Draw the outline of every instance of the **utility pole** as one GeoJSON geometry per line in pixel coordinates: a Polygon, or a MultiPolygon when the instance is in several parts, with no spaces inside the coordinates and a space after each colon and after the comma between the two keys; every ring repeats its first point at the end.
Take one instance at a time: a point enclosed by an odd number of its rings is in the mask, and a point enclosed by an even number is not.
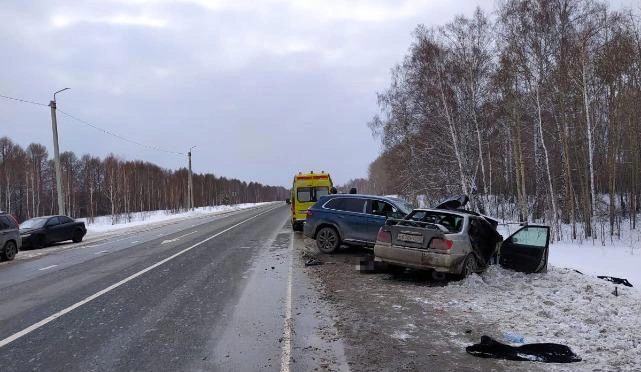
{"type": "Polygon", "coordinates": [[[58,212],[61,216],[65,214],[64,198],[62,186],[60,159],[59,156],[58,132],[57,128],[56,107],[56,94],[71,88],[65,88],[55,92],[52,100],[49,105],[51,107],[52,129],[53,133],[54,155],[56,182],[58,205],[58,212]]]}
{"type": "Polygon", "coordinates": [[[188,154],[188,198],[189,210],[193,210],[194,208],[194,198],[192,174],[191,154],[191,150],[197,146],[193,146],[189,149],[188,154]]]}

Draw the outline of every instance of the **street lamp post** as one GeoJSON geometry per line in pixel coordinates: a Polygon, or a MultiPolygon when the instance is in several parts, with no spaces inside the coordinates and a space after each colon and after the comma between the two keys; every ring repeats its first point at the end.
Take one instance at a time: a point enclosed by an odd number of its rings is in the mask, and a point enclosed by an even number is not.
{"type": "Polygon", "coordinates": [[[71,88],[65,88],[55,92],[52,100],[49,105],[51,107],[52,129],[53,133],[54,155],[56,182],[58,205],[58,214],[65,215],[64,197],[62,187],[61,170],[59,154],[58,133],[57,127],[56,108],[56,94],[71,88]]]}
{"type": "Polygon", "coordinates": [[[196,148],[196,146],[193,146],[189,149],[188,154],[188,198],[189,210],[193,210],[194,208],[194,196],[193,187],[192,172],[191,153],[193,148],[196,148]]]}

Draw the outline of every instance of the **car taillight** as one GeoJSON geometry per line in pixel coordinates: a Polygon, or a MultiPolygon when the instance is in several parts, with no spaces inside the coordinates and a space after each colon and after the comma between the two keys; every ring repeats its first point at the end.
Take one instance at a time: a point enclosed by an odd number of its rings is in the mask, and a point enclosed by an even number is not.
{"type": "Polygon", "coordinates": [[[307,216],[309,217],[313,215],[313,212],[312,211],[308,209],[306,213],[307,216]]]}
{"type": "Polygon", "coordinates": [[[430,243],[429,248],[434,249],[444,250],[448,250],[452,248],[454,243],[453,241],[445,238],[433,238],[430,243]]]}
{"type": "Polygon", "coordinates": [[[389,231],[385,231],[381,228],[378,233],[377,236],[377,242],[391,243],[391,234],[389,231]]]}

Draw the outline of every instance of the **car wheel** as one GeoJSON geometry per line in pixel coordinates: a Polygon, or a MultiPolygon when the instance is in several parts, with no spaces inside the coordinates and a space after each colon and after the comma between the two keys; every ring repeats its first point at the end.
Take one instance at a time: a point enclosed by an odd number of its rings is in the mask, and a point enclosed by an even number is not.
{"type": "Polygon", "coordinates": [[[319,250],[323,253],[332,253],[338,249],[340,242],[340,238],[335,228],[329,227],[324,227],[317,232],[316,239],[316,244],[319,250]]]}
{"type": "Polygon", "coordinates": [[[78,243],[82,241],[84,235],[82,231],[80,230],[75,230],[72,236],[72,240],[74,243],[78,243]]]}
{"type": "Polygon", "coordinates": [[[303,224],[298,222],[294,222],[293,224],[292,222],[292,227],[293,231],[303,231],[303,224]]]}
{"type": "Polygon", "coordinates": [[[14,259],[18,251],[17,246],[13,241],[8,241],[5,245],[0,255],[0,258],[4,261],[10,261],[14,259]]]}
{"type": "Polygon", "coordinates": [[[465,259],[462,269],[461,274],[461,279],[462,279],[476,272],[477,272],[477,267],[476,260],[473,254],[469,254],[465,259]]]}

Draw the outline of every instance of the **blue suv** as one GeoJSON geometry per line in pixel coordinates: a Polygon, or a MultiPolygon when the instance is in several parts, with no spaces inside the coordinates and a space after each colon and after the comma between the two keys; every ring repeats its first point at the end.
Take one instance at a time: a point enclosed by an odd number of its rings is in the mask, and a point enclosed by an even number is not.
{"type": "Polygon", "coordinates": [[[305,236],[316,240],[317,248],[324,253],[330,253],[339,248],[341,244],[373,247],[376,241],[377,233],[388,217],[400,219],[404,217],[412,211],[412,207],[404,201],[396,198],[367,195],[349,194],[335,194],[323,196],[308,210],[304,230],[305,236]]]}

